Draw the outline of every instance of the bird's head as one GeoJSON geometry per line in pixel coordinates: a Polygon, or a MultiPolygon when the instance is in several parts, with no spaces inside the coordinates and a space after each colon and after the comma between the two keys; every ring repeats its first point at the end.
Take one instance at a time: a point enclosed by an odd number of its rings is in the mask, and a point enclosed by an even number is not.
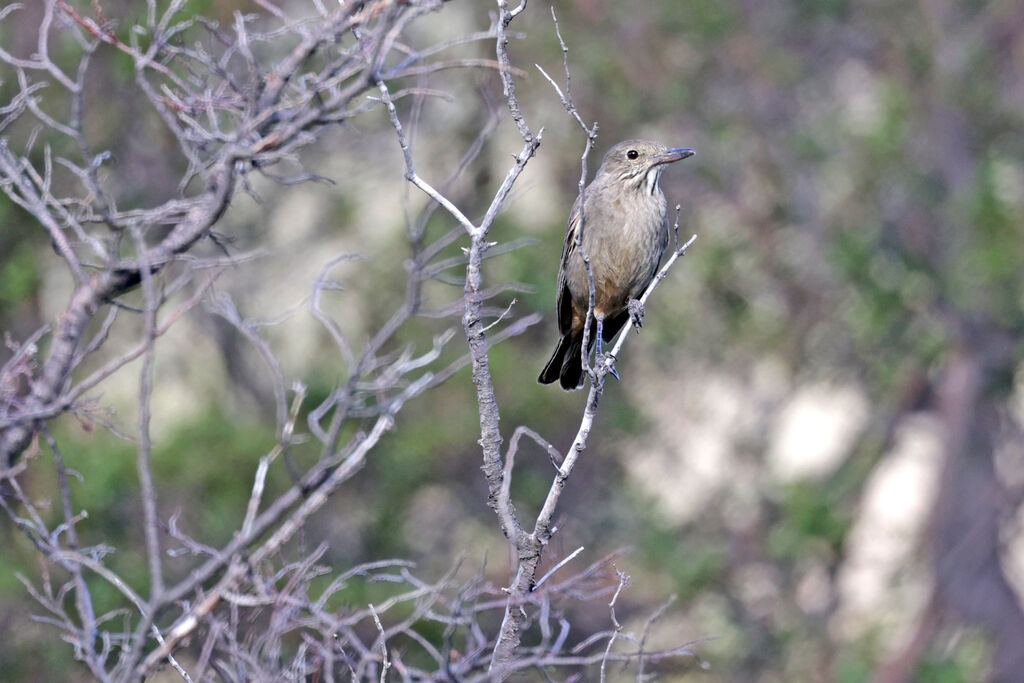
{"type": "Polygon", "coordinates": [[[658,182],[665,165],[694,155],[696,151],[686,148],[670,148],[658,142],[649,140],[627,140],[612,147],[606,154],[597,175],[607,175],[609,180],[622,183],[626,186],[652,194],[659,190],[658,182]]]}

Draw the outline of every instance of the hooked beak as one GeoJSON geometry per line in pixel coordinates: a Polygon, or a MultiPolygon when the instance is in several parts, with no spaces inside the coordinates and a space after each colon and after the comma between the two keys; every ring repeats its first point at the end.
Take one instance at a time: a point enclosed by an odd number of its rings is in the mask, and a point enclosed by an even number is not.
{"type": "Polygon", "coordinates": [[[654,165],[658,165],[672,163],[694,155],[697,153],[692,149],[686,148],[676,148],[674,149],[670,149],[665,153],[654,158],[654,165]]]}

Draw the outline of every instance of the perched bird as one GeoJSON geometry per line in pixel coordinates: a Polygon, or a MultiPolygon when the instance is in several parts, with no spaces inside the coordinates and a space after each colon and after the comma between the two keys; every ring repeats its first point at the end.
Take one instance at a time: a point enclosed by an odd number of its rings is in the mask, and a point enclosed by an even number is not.
{"type": "MultiPolygon", "coordinates": [[[[638,299],[653,279],[670,237],[666,199],[658,183],[665,165],[695,155],[692,149],[671,149],[658,142],[646,140],[627,140],[614,146],[607,152],[595,177],[582,193],[582,244],[590,260],[595,288],[594,322],[591,323],[587,357],[595,340],[600,354],[602,341],[611,341],[630,316],[638,326],[644,311],[638,299]]],[[[589,301],[588,279],[583,257],[577,245],[577,235],[581,227],[580,196],[571,211],[558,277],[556,308],[561,340],[537,380],[544,385],[558,381],[564,390],[575,390],[583,384],[582,346],[589,301]]]]}

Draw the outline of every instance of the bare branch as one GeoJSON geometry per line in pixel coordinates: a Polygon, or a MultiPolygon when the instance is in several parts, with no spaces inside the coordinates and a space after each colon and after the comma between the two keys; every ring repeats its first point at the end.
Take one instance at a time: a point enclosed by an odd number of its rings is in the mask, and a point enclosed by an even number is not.
{"type": "MultiPolygon", "coordinates": [[[[509,59],[510,24],[526,7],[497,0],[498,17],[491,28],[422,45],[422,33],[408,30],[418,18],[444,7],[440,0],[374,0],[336,5],[315,0],[307,18],[269,0],[256,0],[265,16],[236,12],[228,26],[186,14],[185,0],[147,0],[145,18],[128,27],[106,20],[100,6],[45,0],[35,53],[27,60],[0,50],[16,77],[12,101],[0,107],[0,131],[18,130],[23,119],[35,127],[27,135],[0,140],[0,189],[32,218],[54,247],[72,284],[59,319],[11,347],[14,355],[0,370],[0,506],[40,551],[42,569],[25,587],[43,609],[39,620],[56,627],[97,680],[149,679],[169,663],[182,679],[325,680],[401,677],[405,680],[495,681],[531,668],[603,666],[614,661],[642,664],[685,651],[646,652],[646,638],[623,632],[611,611],[616,630],[575,637],[564,604],[608,598],[614,588],[606,558],[564,577],[579,548],[537,578],[562,488],[586,442],[609,365],[595,363],[586,413],[572,448],[565,456],[530,427],[518,426],[503,454],[498,401],[490,370],[490,348],[539,322],[539,314],[521,314],[511,293],[528,290],[525,283],[486,280],[484,266],[531,241],[493,241],[491,229],[541,142],[543,130],[531,130],[517,98],[514,79],[526,76],[509,59]],[[235,256],[230,236],[215,232],[240,188],[258,200],[268,181],[280,186],[324,180],[304,153],[330,127],[383,105],[397,138],[409,184],[425,194],[419,213],[405,206],[407,250],[393,309],[375,308],[364,329],[352,331],[331,314],[342,283],[331,276],[343,261],[362,268],[363,259],[344,254],[309,272],[310,294],[285,315],[259,319],[218,274],[249,265],[252,255],[235,256]],[[436,582],[416,577],[410,562],[392,559],[334,568],[324,541],[310,538],[313,516],[366,465],[407,404],[449,379],[469,364],[479,407],[482,460],[490,504],[517,562],[508,588],[495,587],[482,569],[469,581],[456,580],[458,565],[436,582]],[[161,380],[156,367],[170,331],[202,302],[250,343],[241,346],[266,366],[274,434],[252,455],[234,531],[220,541],[189,531],[189,515],[161,516],[160,502],[168,500],[154,458],[161,380]],[[85,546],[87,513],[72,506],[76,473],[67,468],[50,421],[66,413],[121,434],[96,389],[137,360],[134,443],[140,514],[130,532],[145,541],[146,576],[134,583],[114,570],[108,545],[85,546]],[[119,188],[112,150],[97,148],[87,132],[85,84],[102,61],[93,55],[115,52],[135,67],[132,87],[181,157],[177,195],[150,206],[119,188]],[[413,153],[430,142],[416,132],[436,100],[453,98],[441,81],[470,68],[477,73],[477,123],[453,169],[428,168],[437,184],[418,175],[413,153]],[[344,367],[332,367],[314,384],[292,377],[266,324],[284,326],[307,305],[344,367]],[[540,445],[557,471],[538,519],[526,527],[516,516],[510,483],[523,436],[540,445]],[[523,142],[492,191],[460,180],[490,145],[506,108],[523,142]],[[36,437],[54,457],[60,517],[51,527],[42,505],[24,493],[18,478],[40,461],[36,437]],[[365,609],[338,609],[353,582],[388,586],[389,592],[365,609]],[[106,582],[117,606],[98,615],[91,591],[106,582]],[[494,39],[494,58],[452,53],[494,39]],[[273,473],[283,466],[293,482],[278,494],[273,473]],[[49,51],[57,36],[68,48],[58,67],[49,51]],[[468,346],[457,349],[454,317],[459,316],[468,346]],[[617,640],[640,645],[634,652],[611,652],[617,640]],[[523,645],[524,630],[539,629],[541,641],[523,645]],[[481,80],[501,81],[504,103],[481,80]],[[431,216],[448,224],[435,235],[431,216]],[[317,405],[306,405],[307,394],[324,396],[317,405]]],[[[587,135],[580,190],[597,127],[586,128],[572,105],[567,57],[565,91],[541,70],[587,135]]],[[[11,21],[20,6],[0,8],[0,21],[11,21]]]]}

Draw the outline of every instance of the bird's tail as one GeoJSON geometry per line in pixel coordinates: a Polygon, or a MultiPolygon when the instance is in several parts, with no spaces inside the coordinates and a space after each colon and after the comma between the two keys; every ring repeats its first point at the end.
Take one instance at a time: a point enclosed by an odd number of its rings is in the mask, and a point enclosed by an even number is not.
{"type": "Polygon", "coordinates": [[[549,384],[558,380],[563,390],[576,390],[583,384],[582,363],[582,334],[570,332],[561,337],[555,351],[537,379],[542,384],[549,384]]]}

